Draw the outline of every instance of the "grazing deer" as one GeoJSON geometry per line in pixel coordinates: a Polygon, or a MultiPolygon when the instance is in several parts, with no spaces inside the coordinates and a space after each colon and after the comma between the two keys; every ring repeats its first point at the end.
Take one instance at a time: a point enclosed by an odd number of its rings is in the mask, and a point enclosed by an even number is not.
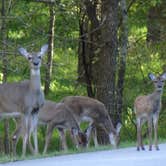
{"type": "MultiPolygon", "coordinates": [[[[103,128],[105,131],[109,136],[110,143],[116,148],[120,139],[119,136],[121,125],[120,123],[114,128],[108,112],[105,107],[104,104],[99,101],[88,97],[82,96],[67,96],[69,97],[65,97],[62,101],[65,105],[69,107],[77,122],[80,125],[81,122],[85,122],[85,121],[89,122],[89,126],[87,130],[86,131],[88,137],[89,137],[93,127],[94,130],[96,125],[97,125],[103,128]]],[[[99,146],[98,145],[96,130],[95,129],[94,139],[95,146],[99,146]]]]}
{"type": "Polygon", "coordinates": [[[161,98],[163,90],[164,84],[165,79],[166,81],[166,73],[165,73],[160,76],[156,77],[155,75],[151,74],[149,74],[149,77],[152,81],[155,87],[155,89],[153,93],[145,96],[141,96],[137,97],[134,104],[134,108],[136,116],[137,126],[137,141],[138,145],[137,146],[137,150],[139,151],[141,146],[142,151],[143,150],[145,150],[141,136],[141,128],[143,124],[143,122],[147,121],[148,123],[149,142],[149,149],[151,152],[152,148],[152,122],[153,120],[154,130],[154,136],[155,146],[156,150],[159,150],[158,143],[157,133],[158,127],[158,122],[159,114],[161,107],[161,98]]]}
{"type": "MultiPolygon", "coordinates": [[[[57,128],[60,135],[60,138],[63,150],[67,150],[66,138],[65,135],[64,130],[71,130],[72,136],[73,136],[73,140],[77,147],[81,145],[84,146],[86,145],[86,139],[85,134],[82,133],[78,125],[69,108],[63,103],[56,103],[52,101],[46,100],[44,105],[39,112],[39,117],[38,115],[39,121],[39,125],[47,125],[47,129],[46,133],[45,144],[43,153],[46,153],[48,148],[48,147],[53,131],[54,128],[57,128]]],[[[13,149],[15,155],[16,153],[16,147],[18,140],[20,136],[24,135],[24,126],[23,126],[21,121],[18,121],[19,126],[17,128],[13,135],[13,142],[14,147],[13,149]]],[[[32,147],[31,142],[29,142],[31,151],[33,151],[32,147]]]]}
{"type": "Polygon", "coordinates": [[[0,118],[9,117],[15,117],[21,114],[25,128],[25,132],[23,142],[23,148],[22,155],[24,156],[26,152],[26,148],[29,135],[33,130],[33,136],[35,147],[35,153],[39,152],[38,151],[37,132],[37,115],[39,110],[44,104],[44,96],[43,92],[41,88],[40,77],[40,72],[41,60],[42,56],[46,53],[48,46],[49,45],[44,45],[38,53],[31,53],[27,52],[25,48],[20,48],[19,51],[29,62],[30,66],[30,80],[26,80],[21,82],[9,83],[5,83],[0,85],[0,118]]]}

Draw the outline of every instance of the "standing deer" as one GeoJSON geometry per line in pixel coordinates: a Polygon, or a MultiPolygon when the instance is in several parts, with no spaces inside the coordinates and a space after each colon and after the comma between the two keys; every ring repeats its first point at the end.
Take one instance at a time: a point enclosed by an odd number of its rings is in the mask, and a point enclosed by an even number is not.
{"type": "MultiPolygon", "coordinates": [[[[48,148],[48,147],[53,131],[54,128],[57,128],[60,135],[60,138],[63,150],[67,150],[66,138],[65,135],[64,130],[71,130],[71,132],[73,136],[73,140],[77,147],[80,145],[85,146],[86,144],[86,139],[85,134],[82,133],[78,125],[69,108],[63,103],[56,103],[52,101],[46,100],[44,105],[39,112],[39,117],[38,115],[39,121],[39,125],[47,125],[47,128],[45,140],[45,144],[43,153],[46,153],[48,148]]],[[[21,121],[18,121],[17,124],[19,124],[16,130],[13,135],[13,144],[14,146],[13,151],[15,155],[16,153],[16,147],[18,140],[20,136],[24,135],[24,127],[21,121]]],[[[31,151],[33,151],[33,149],[31,143],[32,142],[29,142],[31,151]]]]}
{"type": "Polygon", "coordinates": [[[28,139],[32,131],[33,131],[33,136],[35,147],[35,153],[39,152],[38,151],[37,132],[37,120],[38,120],[37,116],[39,109],[43,106],[44,102],[44,96],[43,92],[41,88],[40,77],[40,73],[41,59],[46,52],[49,45],[45,45],[41,48],[40,52],[35,53],[31,53],[27,52],[27,50],[23,48],[20,48],[19,51],[29,62],[30,66],[30,80],[25,80],[21,82],[9,83],[5,83],[0,85],[0,118],[3,118],[7,116],[11,116],[14,117],[19,115],[19,113],[22,117],[25,128],[25,132],[23,142],[23,148],[22,155],[24,156],[26,152],[26,148],[28,139]]]}
{"type": "Polygon", "coordinates": [[[156,150],[159,150],[158,144],[158,140],[157,135],[158,125],[159,113],[161,109],[161,97],[163,92],[164,82],[166,79],[166,73],[165,73],[160,76],[157,77],[153,74],[149,74],[149,78],[151,79],[153,83],[155,88],[154,92],[150,94],[145,96],[141,96],[137,97],[134,104],[134,108],[136,116],[137,128],[137,141],[138,145],[137,146],[137,150],[139,151],[141,146],[142,151],[143,150],[145,150],[142,139],[141,134],[141,128],[144,122],[147,121],[148,123],[149,142],[149,149],[151,152],[152,148],[152,122],[153,120],[154,132],[154,136],[155,146],[156,150]]]}
{"type": "Polygon", "coordinates": [[[89,122],[89,126],[86,132],[87,133],[87,137],[89,137],[91,134],[92,129],[95,131],[93,137],[95,145],[96,146],[98,146],[97,135],[95,126],[99,126],[102,127],[109,136],[110,143],[116,148],[118,146],[119,140],[119,135],[121,127],[121,123],[117,124],[116,128],[114,128],[108,112],[105,107],[104,104],[99,101],[88,97],[82,96],[67,96],[69,97],[65,97],[62,101],[65,105],[69,107],[76,120],[79,125],[83,122],[85,121],[89,122]]]}

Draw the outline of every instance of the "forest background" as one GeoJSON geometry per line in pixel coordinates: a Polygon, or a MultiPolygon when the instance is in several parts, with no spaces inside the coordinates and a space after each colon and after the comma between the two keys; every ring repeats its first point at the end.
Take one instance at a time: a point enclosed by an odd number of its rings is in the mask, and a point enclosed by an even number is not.
{"type": "MultiPolygon", "coordinates": [[[[1,9],[0,21],[0,82],[9,82],[18,81],[29,78],[29,69],[28,65],[18,53],[17,49],[21,46],[25,47],[29,51],[38,51],[41,45],[48,43],[49,47],[48,54],[44,58],[41,70],[42,85],[45,93],[46,98],[58,102],[65,96],[74,95],[83,95],[96,98],[104,103],[109,112],[114,124],[120,121],[122,123],[121,142],[130,141],[136,141],[136,133],[135,116],[133,110],[133,103],[137,95],[152,93],[153,87],[147,75],[151,72],[156,74],[160,74],[166,71],[166,1],[162,0],[0,0],[0,11],[1,9]]],[[[10,136],[15,127],[13,120],[5,120],[0,123],[0,152],[8,154],[11,150],[10,136]]],[[[166,115],[166,94],[164,89],[162,101],[162,109],[159,122],[159,138],[165,139],[166,127],[166,121],[164,120],[166,115]]],[[[98,139],[102,145],[108,142],[102,130],[98,129],[100,134],[98,139]]],[[[44,142],[44,128],[39,130],[39,141],[41,150],[44,142]]],[[[58,147],[58,137],[55,131],[53,141],[56,137],[57,142],[52,141],[53,145],[50,151],[58,147]]],[[[144,131],[144,138],[148,134],[145,126],[144,131]]],[[[18,149],[21,151],[21,144],[18,149]]]]}

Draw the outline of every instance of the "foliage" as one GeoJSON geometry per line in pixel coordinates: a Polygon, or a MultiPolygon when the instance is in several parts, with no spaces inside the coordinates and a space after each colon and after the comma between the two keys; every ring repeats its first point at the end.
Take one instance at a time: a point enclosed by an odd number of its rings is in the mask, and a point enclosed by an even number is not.
{"type": "MultiPolygon", "coordinates": [[[[123,119],[123,126],[121,134],[121,141],[135,141],[136,139],[135,119],[133,111],[133,103],[136,96],[152,92],[153,88],[147,76],[148,72],[161,73],[166,69],[165,58],[166,58],[165,54],[166,50],[165,46],[166,42],[165,41],[153,44],[147,44],[146,39],[147,27],[146,23],[148,10],[150,6],[154,6],[162,1],[160,0],[139,0],[134,3],[130,10],[128,15],[129,17],[128,25],[129,29],[129,39],[128,48],[127,65],[125,79],[124,96],[123,119]]],[[[69,1],[67,0],[58,1],[56,7],[55,41],[55,43],[53,66],[51,85],[51,92],[46,98],[59,102],[64,96],[73,95],[86,95],[86,90],[85,86],[77,82],[77,63],[78,59],[77,55],[79,30],[78,19],[79,18],[77,2],[73,0],[69,1]]],[[[18,56],[17,49],[20,45],[24,46],[30,51],[38,49],[42,44],[47,42],[47,38],[49,17],[48,7],[46,4],[27,1],[19,1],[13,0],[13,5],[7,15],[11,17],[7,20],[8,38],[7,44],[8,50],[8,81],[11,82],[29,78],[29,69],[27,64],[21,56],[18,56]]],[[[159,136],[165,138],[166,129],[163,127],[166,126],[165,118],[166,108],[166,90],[164,90],[162,102],[163,102],[163,107],[160,118],[159,125],[159,136]]],[[[59,147],[59,141],[57,132],[55,132],[51,143],[52,145],[50,151],[53,151],[59,147]]],[[[43,129],[40,129],[39,136],[40,150],[42,150],[44,141],[44,134],[43,129]]],[[[44,82],[45,66],[45,59],[41,70],[42,78],[42,82],[44,82]]],[[[11,123],[10,133],[14,130],[14,125],[12,120],[11,123]]],[[[18,146],[18,152],[21,153],[21,141],[18,146]]],[[[70,148],[73,148],[71,141],[68,141],[70,148]]],[[[2,62],[0,62],[0,71],[2,71],[2,62]]],[[[0,128],[3,132],[2,122],[0,128]]],[[[143,131],[146,132],[146,126],[143,131]]],[[[0,76],[0,82],[2,79],[0,76]]]]}

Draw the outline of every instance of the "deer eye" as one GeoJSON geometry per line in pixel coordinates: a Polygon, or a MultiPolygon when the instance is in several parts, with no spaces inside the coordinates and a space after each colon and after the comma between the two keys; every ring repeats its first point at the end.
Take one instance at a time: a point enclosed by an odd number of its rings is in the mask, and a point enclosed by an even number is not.
{"type": "Polygon", "coordinates": [[[32,56],[28,56],[28,60],[32,60],[32,56]]]}
{"type": "Polygon", "coordinates": [[[41,56],[39,54],[38,58],[41,59],[41,56]]]}

